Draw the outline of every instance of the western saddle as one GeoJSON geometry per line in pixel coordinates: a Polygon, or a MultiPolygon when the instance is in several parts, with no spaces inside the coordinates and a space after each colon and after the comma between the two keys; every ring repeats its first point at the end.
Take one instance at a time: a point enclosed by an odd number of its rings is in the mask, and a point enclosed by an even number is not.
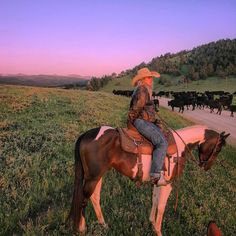
{"type": "MultiPolygon", "coordinates": [[[[117,128],[117,129],[119,133],[121,148],[125,151],[129,153],[137,154],[138,171],[136,176],[134,180],[136,181],[138,185],[140,185],[142,181],[143,172],[142,171],[142,154],[151,155],[153,151],[153,147],[152,143],[140,134],[135,127],[131,127],[133,128],[117,128]]],[[[167,157],[171,156],[177,152],[177,147],[172,132],[168,130],[163,130],[163,132],[168,142],[167,157]]]]}

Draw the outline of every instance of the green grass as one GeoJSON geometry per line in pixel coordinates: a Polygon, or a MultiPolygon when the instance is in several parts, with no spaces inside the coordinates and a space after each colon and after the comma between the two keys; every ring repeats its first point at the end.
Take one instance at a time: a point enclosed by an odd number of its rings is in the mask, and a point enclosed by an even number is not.
{"type": "MultiPolygon", "coordinates": [[[[168,86],[159,84],[157,79],[154,80],[154,91],[187,91],[194,91],[203,92],[208,90],[211,91],[216,91],[221,90],[232,93],[236,91],[236,78],[234,77],[230,77],[229,76],[227,80],[217,77],[210,77],[205,80],[193,81],[191,83],[178,85],[177,82],[180,78],[180,76],[176,76],[176,77],[169,75],[165,74],[161,75],[171,82],[172,85],[168,86]]],[[[100,91],[111,92],[115,89],[118,90],[128,90],[133,89],[130,82],[131,82],[131,78],[128,76],[126,76],[121,78],[115,79],[111,81],[103,88],[102,87],[100,91]]]]}
{"type": "MultiPolygon", "coordinates": [[[[72,196],[74,172],[73,168],[74,160],[74,144],[78,136],[87,130],[102,125],[110,125],[114,127],[125,127],[129,100],[130,99],[102,92],[92,92],[73,90],[51,89],[11,86],[0,86],[0,95],[1,99],[0,108],[0,235],[72,235],[73,231],[66,227],[64,223],[69,211],[72,196]]],[[[225,147],[218,160],[223,160],[227,171],[220,165],[215,165],[209,173],[204,172],[191,162],[187,164],[186,169],[180,183],[178,207],[176,215],[173,210],[175,202],[175,194],[172,194],[168,202],[163,224],[163,235],[204,235],[209,220],[214,219],[218,223],[225,235],[233,235],[236,230],[235,221],[236,217],[235,210],[236,204],[235,199],[236,187],[235,158],[236,150],[229,146],[225,147]]],[[[86,235],[154,235],[148,219],[151,207],[151,186],[147,184],[137,188],[133,182],[114,171],[110,171],[105,176],[102,189],[101,203],[105,219],[110,227],[105,229],[98,225],[90,203],[86,213],[88,229],[86,235]]],[[[161,109],[160,114],[173,128],[179,128],[192,124],[187,121],[165,109],[161,109]]]]}
{"type": "Polygon", "coordinates": [[[154,88],[157,92],[162,90],[167,91],[194,91],[203,92],[208,90],[209,91],[224,91],[232,93],[236,91],[236,78],[234,77],[230,77],[226,80],[218,77],[211,77],[204,80],[192,81],[191,83],[185,84],[176,85],[176,78],[170,79],[171,80],[173,85],[169,86],[164,86],[156,83],[154,88]]]}
{"type": "Polygon", "coordinates": [[[125,76],[123,77],[111,80],[107,85],[100,89],[100,91],[108,92],[112,92],[114,90],[127,90],[132,89],[131,81],[131,77],[127,76],[125,76]]]}

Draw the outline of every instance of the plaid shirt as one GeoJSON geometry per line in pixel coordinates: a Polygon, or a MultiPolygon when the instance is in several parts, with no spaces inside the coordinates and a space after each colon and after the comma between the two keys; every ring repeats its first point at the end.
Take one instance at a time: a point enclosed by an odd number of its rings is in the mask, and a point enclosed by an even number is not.
{"type": "Polygon", "coordinates": [[[140,118],[138,119],[143,119],[148,121],[153,122],[156,120],[155,115],[155,111],[153,102],[150,97],[150,95],[148,89],[145,85],[141,85],[135,88],[130,104],[130,109],[128,115],[128,119],[132,124],[135,119],[140,118]]]}

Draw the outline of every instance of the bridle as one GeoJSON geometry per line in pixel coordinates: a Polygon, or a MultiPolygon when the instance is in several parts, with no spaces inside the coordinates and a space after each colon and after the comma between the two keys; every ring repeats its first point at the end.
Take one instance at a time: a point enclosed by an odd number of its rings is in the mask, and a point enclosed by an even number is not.
{"type": "MultiPolygon", "coordinates": [[[[211,153],[209,158],[206,160],[202,160],[200,157],[200,150],[199,153],[199,166],[204,167],[210,162],[211,162],[214,157],[215,154],[217,150],[217,148],[220,142],[220,133],[217,138],[217,140],[215,144],[214,148],[211,153]]],[[[198,149],[200,149],[200,145],[199,144],[198,149]]]]}
{"type": "MultiPolygon", "coordinates": [[[[184,145],[185,145],[186,149],[190,155],[190,159],[198,165],[202,167],[205,167],[207,163],[211,161],[214,157],[215,152],[216,153],[218,145],[219,145],[220,139],[220,134],[218,135],[217,140],[210,156],[207,160],[201,160],[200,156],[200,152],[199,155],[199,160],[197,163],[196,159],[192,153],[192,152],[181,136],[176,131],[170,127],[169,126],[160,116],[159,118],[161,121],[166,127],[166,128],[171,130],[175,133],[176,133],[179,138],[180,138],[184,145]]],[[[200,145],[198,145],[198,149],[200,149],[200,145]]]]}
{"type": "MultiPolygon", "coordinates": [[[[194,162],[199,166],[201,166],[205,167],[208,162],[213,159],[215,153],[217,149],[220,139],[220,134],[218,135],[216,143],[212,152],[208,160],[204,161],[200,159],[200,153],[199,156],[199,162],[196,161],[196,159],[192,153],[192,152],[189,147],[185,142],[181,136],[175,130],[170,127],[169,126],[161,117],[159,117],[160,121],[165,125],[168,130],[170,129],[171,130],[175,133],[176,133],[179,138],[180,138],[184,145],[185,145],[186,149],[190,155],[190,159],[194,162]]],[[[174,208],[175,213],[176,211],[178,202],[178,198],[179,182],[180,184],[179,177],[179,166],[178,162],[179,158],[178,148],[177,151],[177,183],[176,200],[174,208]]],[[[200,148],[200,146],[198,143],[198,148],[200,148]]]]}

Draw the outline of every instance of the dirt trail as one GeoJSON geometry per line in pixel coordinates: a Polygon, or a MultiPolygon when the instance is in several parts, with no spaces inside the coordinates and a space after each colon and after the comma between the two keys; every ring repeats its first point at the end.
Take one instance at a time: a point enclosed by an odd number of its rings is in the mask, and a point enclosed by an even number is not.
{"type": "MultiPolygon", "coordinates": [[[[208,108],[203,110],[197,109],[193,111],[191,110],[192,108],[189,110],[185,110],[183,114],[182,113],[178,113],[178,108],[175,108],[175,112],[176,112],[182,116],[195,122],[199,124],[203,124],[208,126],[208,127],[220,132],[225,131],[226,133],[230,133],[230,135],[227,140],[227,143],[231,144],[232,146],[236,147],[236,114],[234,114],[234,117],[230,117],[230,112],[228,111],[222,111],[221,115],[217,115],[216,113],[210,113],[209,109],[208,108]]],[[[160,104],[160,106],[167,107],[165,108],[171,109],[171,107],[168,107],[167,103],[170,99],[161,97],[163,98],[159,98],[160,104]]]]}

